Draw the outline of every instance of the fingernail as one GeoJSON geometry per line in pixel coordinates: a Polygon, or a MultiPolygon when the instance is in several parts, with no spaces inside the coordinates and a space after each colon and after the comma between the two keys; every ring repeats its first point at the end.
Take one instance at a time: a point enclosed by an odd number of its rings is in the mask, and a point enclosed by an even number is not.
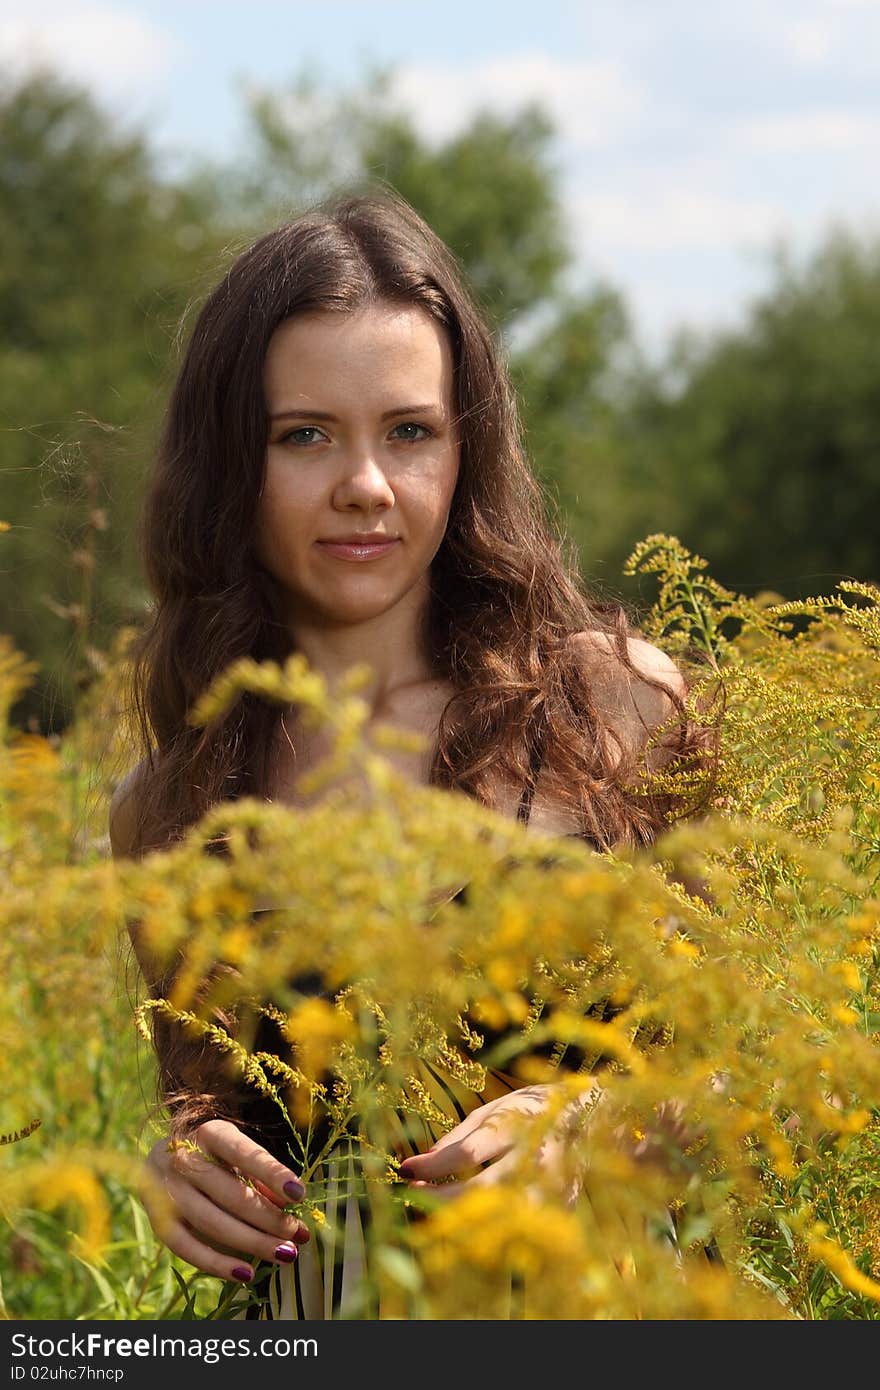
{"type": "Polygon", "coordinates": [[[399,1172],[404,1178],[408,1178],[412,1176],[412,1169],[408,1165],[409,1161],[405,1159],[399,1166],[399,1172]]]}
{"type": "Polygon", "coordinates": [[[296,1247],[289,1243],[278,1244],[274,1251],[274,1258],[279,1261],[285,1263],[292,1263],[297,1257],[298,1253],[296,1247]]]}
{"type": "Polygon", "coordinates": [[[233,1268],[230,1272],[234,1278],[242,1282],[248,1282],[252,1280],[254,1276],[254,1271],[248,1266],[239,1265],[233,1268]]]}
{"type": "Polygon", "coordinates": [[[297,1199],[302,1198],[305,1194],[305,1187],[299,1180],[288,1180],[283,1185],[283,1190],[289,1197],[297,1199]]]}

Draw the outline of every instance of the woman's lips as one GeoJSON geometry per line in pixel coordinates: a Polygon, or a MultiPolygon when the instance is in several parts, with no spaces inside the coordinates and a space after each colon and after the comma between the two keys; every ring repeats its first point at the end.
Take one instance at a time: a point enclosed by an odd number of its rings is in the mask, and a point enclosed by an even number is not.
{"type": "Polygon", "coordinates": [[[393,549],[398,542],[398,537],[380,542],[338,542],[322,541],[318,542],[322,549],[334,556],[341,559],[355,561],[363,561],[381,557],[393,549]]]}

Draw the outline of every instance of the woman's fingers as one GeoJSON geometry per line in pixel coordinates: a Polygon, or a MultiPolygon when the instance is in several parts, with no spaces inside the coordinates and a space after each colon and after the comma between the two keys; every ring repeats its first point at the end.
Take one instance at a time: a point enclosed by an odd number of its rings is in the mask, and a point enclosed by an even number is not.
{"type": "Polygon", "coordinates": [[[283,1200],[271,1189],[257,1179],[252,1179],[253,1187],[267,1200],[277,1207],[282,1207],[290,1204],[293,1199],[289,1197],[283,1200]]]}
{"type": "Polygon", "coordinates": [[[191,1184],[172,1177],[166,1185],[178,1217],[189,1230],[213,1245],[224,1247],[227,1252],[234,1252],[232,1263],[242,1263],[234,1256],[244,1256],[249,1262],[255,1259],[279,1263],[291,1263],[296,1257],[296,1243],[289,1237],[283,1237],[257,1228],[220,1207],[191,1184]]]}
{"type": "Polygon", "coordinates": [[[512,1145],[505,1126],[499,1120],[494,1123],[490,1120],[481,1128],[467,1135],[461,1140],[447,1143],[442,1147],[438,1146],[424,1153],[407,1158],[400,1166],[400,1173],[406,1179],[418,1179],[433,1181],[459,1175],[470,1170],[478,1169],[481,1164],[507,1152],[512,1145]]]}
{"type": "MultiPolygon", "coordinates": [[[[517,1194],[539,1204],[551,1198],[557,1201],[560,1197],[569,1205],[576,1199],[578,1187],[577,1180],[565,1172],[565,1146],[560,1140],[551,1138],[542,1145],[533,1177],[525,1186],[517,1185],[517,1194]]],[[[459,1172],[457,1181],[437,1182],[420,1176],[410,1182],[411,1189],[427,1191],[442,1201],[452,1200],[467,1192],[523,1177],[522,1156],[512,1144],[505,1153],[487,1167],[466,1178],[459,1172]]]]}
{"type": "Polygon", "coordinates": [[[489,1186],[505,1179],[516,1168],[517,1158],[515,1154],[509,1153],[485,1169],[480,1170],[470,1177],[460,1177],[458,1181],[436,1183],[428,1180],[417,1179],[410,1182],[410,1187],[415,1190],[430,1191],[433,1196],[445,1202],[459,1197],[466,1191],[481,1187],[489,1186]]]}
{"type": "Polygon", "coordinates": [[[470,1126],[466,1121],[441,1139],[436,1145],[424,1153],[408,1157],[400,1166],[400,1173],[405,1178],[436,1180],[479,1169],[481,1165],[508,1153],[515,1142],[519,1128],[524,1121],[523,1114],[496,1113],[482,1114],[479,1123],[470,1126]]]}
{"type": "Polygon", "coordinates": [[[508,1097],[502,1097],[484,1105],[478,1106],[463,1120],[442,1136],[432,1146],[432,1152],[437,1152],[456,1144],[467,1138],[487,1122],[491,1123],[496,1114],[500,1100],[506,1100],[508,1097]]]}
{"type": "Polygon", "coordinates": [[[511,1114],[529,1115],[539,1113],[546,1103],[546,1086],[528,1086],[519,1089],[476,1108],[462,1121],[438,1140],[432,1147],[433,1152],[463,1140],[489,1122],[497,1124],[511,1114]]]}
{"type": "Polygon", "coordinates": [[[237,1126],[228,1121],[212,1120],[199,1125],[193,1136],[199,1147],[249,1178],[259,1181],[278,1195],[282,1203],[300,1200],[305,1195],[305,1188],[300,1178],[271,1155],[267,1150],[244,1134],[237,1126]]]}
{"type": "Polygon", "coordinates": [[[169,1250],[203,1272],[228,1280],[235,1280],[245,1283],[253,1279],[255,1271],[253,1264],[247,1258],[224,1255],[202,1241],[179,1220],[175,1219],[161,1238],[169,1250]]]}
{"type": "MultiPolygon", "coordinates": [[[[519,1141],[534,1118],[545,1112],[553,1093],[547,1085],[525,1087],[476,1110],[426,1152],[406,1159],[400,1166],[400,1174],[416,1188],[429,1188],[444,1201],[468,1190],[491,1185],[522,1174],[523,1155],[519,1141]]],[[[573,1100],[560,1090],[556,1115],[548,1117],[551,1126],[541,1135],[537,1151],[530,1147],[527,1195],[545,1200],[550,1193],[571,1203],[577,1190],[578,1180],[568,1159],[573,1121],[583,1122],[582,1109],[595,1094],[595,1088],[573,1100]]]]}
{"type": "Polygon", "coordinates": [[[208,1273],[244,1281],[253,1277],[253,1260],[288,1263],[296,1258],[296,1245],[309,1239],[309,1231],[302,1221],[282,1209],[305,1192],[302,1183],[285,1166],[228,1121],[209,1121],[195,1129],[189,1142],[158,1141],[147,1157],[143,1200],[156,1235],[176,1254],[208,1273]]]}
{"type": "Polygon", "coordinates": [[[285,1212],[276,1202],[248,1185],[241,1177],[191,1149],[178,1149],[171,1157],[170,1172],[166,1181],[166,1189],[174,1196],[184,1185],[201,1193],[223,1211],[229,1213],[246,1226],[282,1238],[303,1242],[309,1239],[308,1229],[300,1219],[285,1212]]]}
{"type": "Polygon", "coordinates": [[[528,1117],[540,1113],[546,1103],[546,1087],[537,1086],[524,1088],[480,1107],[435,1143],[429,1151],[408,1158],[399,1166],[402,1177],[431,1181],[456,1175],[506,1154],[515,1141],[519,1128],[526,1123],[528,1117]]]}

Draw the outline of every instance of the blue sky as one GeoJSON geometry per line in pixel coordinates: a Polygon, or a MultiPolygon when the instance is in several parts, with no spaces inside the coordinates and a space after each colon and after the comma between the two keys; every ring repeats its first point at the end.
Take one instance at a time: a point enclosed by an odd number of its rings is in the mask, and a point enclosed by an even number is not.
{"type": "Polygon", "coordinates": [[[580,284],[601,276],[624,292],[645,346],[659,351],[678,325],[707,330],[736,323],[769,279],[769,248],[782,239],[803,257],[835,222],[866,236],[880,235],[880,195],[876,178],[880,143],[880,0],[742,0],[716,11],[701,0],[521,0],[423,5],[401,0],[323,0],[319,3],[273,0],[237,4],[203,0],[98,0],[90,5],[73,0],[6,0],[0,11],[0,65],[16,70],[46,60],[81,80],[122,117],[145,124],[168,158],[194,150],[222,153],[243,140],[241,84],[280,90],[306,68],[339,90],[356,83],[370,63],[393,68],[395,93],[432,141],[447,137],[483,103],[508,112],[528,98],[543,101],[558,125],[556,156],[580,284]]]}

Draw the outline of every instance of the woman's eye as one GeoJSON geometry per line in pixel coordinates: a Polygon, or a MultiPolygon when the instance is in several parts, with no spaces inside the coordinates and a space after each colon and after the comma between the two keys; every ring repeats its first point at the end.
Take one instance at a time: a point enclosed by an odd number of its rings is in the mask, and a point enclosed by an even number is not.
{"type": "Polygon", "coordinates": [[[323,437],[321,432],[317,427],[311,426],[303,426],[292,430],[286,433],[282,438],[281,442],[285,442],[290,441],[297,444],[307,445],[316,442],[319,436],[323,437]]]}
{"type": "MultiPolygon", "coordinates": [[[[323,431],[316,426],[305,425],[291,430],[285,433],[279,442],[305,446],[315,444],[326,438],[323,431]]],[[[394,427],[391,432],[392,436],[405,442],[417,442],[424,438],[430,437],[432,433],[430,429],[415,422],[406,422],[394,427]]]]}
{"type": "Polygon", "coordinates": [[[429,437],[431,432],[425,427],[414,422],[406,422],[395,427],[392,433],[403,439],[407,442],[415,442],[419,439],[429,437]]]}

